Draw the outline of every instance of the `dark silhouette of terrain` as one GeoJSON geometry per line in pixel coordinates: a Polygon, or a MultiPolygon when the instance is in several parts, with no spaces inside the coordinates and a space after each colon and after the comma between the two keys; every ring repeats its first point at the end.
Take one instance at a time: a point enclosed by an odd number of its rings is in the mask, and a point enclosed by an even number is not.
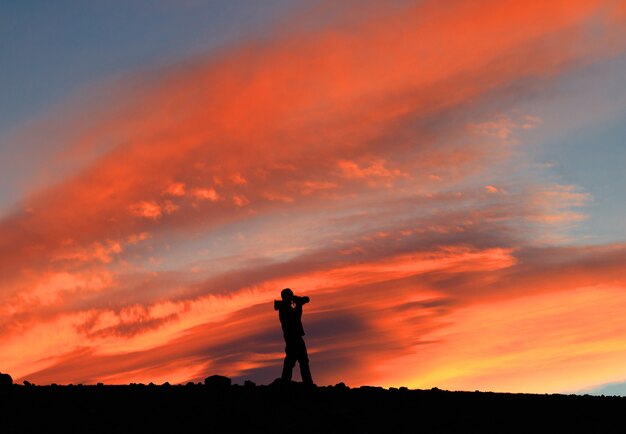
{"type": "Polygon", "coordinates": [[[72,433],[346,433],[440,433],[583,432],[588,433],[623,432],[623,415],[626,408],[626,397],[546,394],[525,394],[432,390],[388,389],[371,386],[351,388],[342,383],[331,386],[314,386],[278,379],[268,385],[257,385],[247,380],[244,385],[232,384],[230,378],[214,374],[202,383],[147,385],[57,385],[37,386],[27,382],[23,385],[1,383],[0,406],[2,414],[0,432],[4,434],[57,432],[72,433]]]}
{"type": "Polygon", "coordinates": [[[11,376],[9,374],[3,373],[0,372],[0,389],[5,388],[12,385],[13,384],[13,380],[11,376]]]}

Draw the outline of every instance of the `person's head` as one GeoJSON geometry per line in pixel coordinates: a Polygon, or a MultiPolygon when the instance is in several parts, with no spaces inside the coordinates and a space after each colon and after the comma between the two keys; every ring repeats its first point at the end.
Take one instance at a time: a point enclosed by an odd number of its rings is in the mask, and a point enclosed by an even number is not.
{"type": "Polygon", "coordinates": [[[290,288],[286,288],[281,291],[281,297],[283,301],[289,303],[292,301],[294,293],[293,292],[290,288]]]}

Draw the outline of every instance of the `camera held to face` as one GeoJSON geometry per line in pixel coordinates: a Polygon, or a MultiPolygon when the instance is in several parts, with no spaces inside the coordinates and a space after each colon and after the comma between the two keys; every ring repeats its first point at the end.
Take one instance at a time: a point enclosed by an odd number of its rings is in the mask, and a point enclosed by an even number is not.
{"type": "Polygon", "coordinates": [[[290,300],[274,300],[274,308],[275,310],[279,310],[283,305],[284,302],[287,305],[295,304],[298,305],[302,305],[308,303],[309,303],[310,299],[308,296],[299,296],[293,295],[290,300]]]}
{"type": "Polygon", "coordinates": [[[298,296],[294,295],[293,298],[293,303],[302,305],[308,303],[310,300],[308,296],[298,296]]]}

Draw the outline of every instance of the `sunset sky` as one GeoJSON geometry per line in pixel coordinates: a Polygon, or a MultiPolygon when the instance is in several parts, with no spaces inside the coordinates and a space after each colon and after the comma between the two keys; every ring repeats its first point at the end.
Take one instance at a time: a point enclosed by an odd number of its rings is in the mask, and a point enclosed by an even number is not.
{"type": "Polygon", "coordinates": [[[320,385],[337,384],[509,392],[626,394],[626,0],[110,0],[25,0],[0,2],[0,371],[36,384],[199,382],[213,373],[267,385],[280,375],[285,346],[273,301],[285,286],[311,298],[303,317],[314,382],[320,385]]]}

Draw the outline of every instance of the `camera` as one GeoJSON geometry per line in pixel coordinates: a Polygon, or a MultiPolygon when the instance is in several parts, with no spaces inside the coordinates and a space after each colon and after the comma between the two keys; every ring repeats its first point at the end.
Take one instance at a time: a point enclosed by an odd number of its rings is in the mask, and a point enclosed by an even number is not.
{"type": "MultiPolygon", "coordinates": [[[[294,295],[292,298],[292,303],[303,305],[304,304],[309,303],[310,299],[308,296],[298,296],[294,295]]],[[[274,300],[274,308],[277,312],[282,306],[284,302],[283,300],[274,300]]]]}
{"type": "Polygon", "coordinates": [[[305,304],[309,302],[310,300],[308,296],[298,296],[294,295],[293,298],[293,302],[297,304],[305,304]]]}

